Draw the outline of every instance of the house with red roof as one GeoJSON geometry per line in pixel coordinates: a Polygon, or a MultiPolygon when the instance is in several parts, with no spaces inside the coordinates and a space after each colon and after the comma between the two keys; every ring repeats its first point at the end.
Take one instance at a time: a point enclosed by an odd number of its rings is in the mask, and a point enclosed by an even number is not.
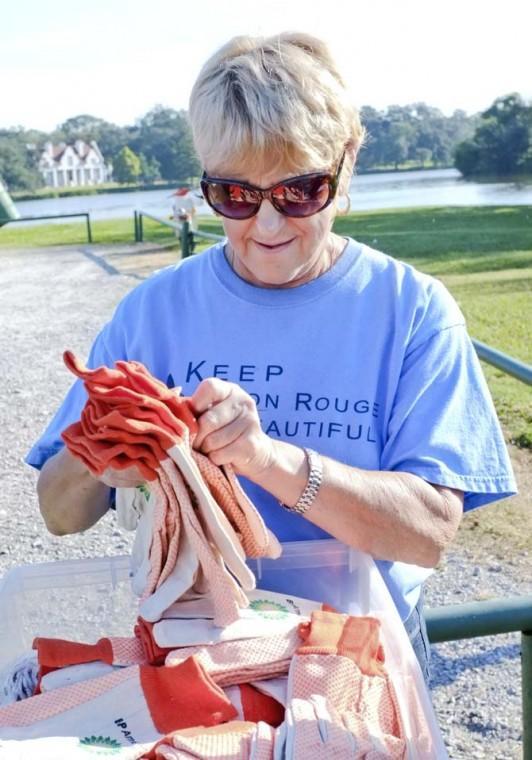
{"type": "Polygon", "coordinates": [[[96,142],[87,143],[81,140],[77,140],[71,144],[62,143],[55,145],[50,142],[46,143],[39,160],[38,167],[47,186],[58,187],[97,185],[110,181],[112,171],[111,166],[106,164],[105,160],[96,142]]]}

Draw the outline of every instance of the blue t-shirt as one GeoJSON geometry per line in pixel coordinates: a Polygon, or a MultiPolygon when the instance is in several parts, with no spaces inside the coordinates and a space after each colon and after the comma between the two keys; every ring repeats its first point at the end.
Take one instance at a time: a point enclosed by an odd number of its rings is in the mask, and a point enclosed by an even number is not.
{"type": "MultiPolygon", "coordinates": [[[[202,379],[215,376],[238,383],[255,399],[264,431],[271,436],[314,449],[344,463],[371,470],[412,472],[429,482],[465,491],[464,509],[468,510],[515,493],[515,484],[509,458],[487,386],[458,306],[439,281],[351,239],[342,255],[328,272],[302,286],[285,289],[257,287],[237,276],[224,256],[222,243],[153,275],[122,299],[114,315],[95,340],[88,362],[89,366],[112,365],[116,359],[138,360],[169,386],[181,386],[184,395],[190,395],[202,379]]],[[[326,538],[330,535],[308,521],[283,510],[271,494],[243,478],[241,483],[281,542],[326,538]]],[[[25,461],[38,468],[62,446],[60,431],[79,418],[87,394],[78,380],[41,438],[30,451],[25,461]]],[[[428,570],[404,563],[377,561],[378,566],[404,620],[415,604],[428,570]]]]}

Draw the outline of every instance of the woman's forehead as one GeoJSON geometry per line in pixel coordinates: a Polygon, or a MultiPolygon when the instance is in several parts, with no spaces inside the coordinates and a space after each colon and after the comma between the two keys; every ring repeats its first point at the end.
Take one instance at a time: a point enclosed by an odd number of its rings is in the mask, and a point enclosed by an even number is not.
{"type": "Polygon", "coordinates": [[[268,187],[289,178],[320,171],[329,171],[325,165],[317,166],[307,161],[297,164],[286,159],[276,160],[272,158],[268,161],[255,161],[252,155],[245,158],[241,157],[233,161],[224,161],[217,165],[205,167],[208,175],[214,177],[232,179],[245,182],[262,187],[268,187]]]}

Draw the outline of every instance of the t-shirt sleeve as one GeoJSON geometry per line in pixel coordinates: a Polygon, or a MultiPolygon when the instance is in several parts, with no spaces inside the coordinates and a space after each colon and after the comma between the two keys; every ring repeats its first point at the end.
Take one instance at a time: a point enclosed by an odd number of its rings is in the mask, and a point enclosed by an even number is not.
{"type": "MultiPolygon", "coordinates": [[[[61,433],[66,427],[80,419],[81,412],[88,398],[82,381],[78,379],[73,383],[60,407],[44,432],[31,448],[25,458],[26,463],[40,470],[48,459],[62,449],[64,444],[61,438],[61,433]]],[[[86,366],[93,368],[101,365],[112,366],[117,359],[126,358],[118,353],[109,351],[108,345],[110,330],[110,325],[106,325],[96,338],[89,355],[86,366]]]]}
{"type": "Polygon", "coordinates": [[[437,331],[414,346],[406,353],[394,401],[381,460],[382,469],[414,473],[431,483],[458,489],[464,491],[464,509],[467,510],[516,493],[516,486],[506,446],[489,391],[475,351],[464,324],[457,324],[437,331]]]}

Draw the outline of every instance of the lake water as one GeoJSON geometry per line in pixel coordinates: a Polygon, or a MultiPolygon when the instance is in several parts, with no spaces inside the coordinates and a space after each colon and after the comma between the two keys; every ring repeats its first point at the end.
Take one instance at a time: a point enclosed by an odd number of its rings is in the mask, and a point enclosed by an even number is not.
{"type": "Polygon", "coordinates": [[[445,169],[396,173],[371,174],[354,177],[350,190],[352,209],[357,210],[400,208],[421,206],[516,205],[532,205],[532,183],[502,182],[476,182],[464,180],[456,169],[445,169]]]}
{"type": "MultiPolygon", "coordinates": [[[[369,174],[354,177],[350,188],[351,210],[360,210],[400,208],[419,206],[476,205],[517,205],[532,204],[532,183],[496,182],[485,183],[465,181],[456,169],[445,169],[396,173],[369,174]]],[[[170,190],[153,190],[36,200],[18,202],[16,206],[22,216],[68,213],[90,212],[92,220],[132,217],[134,209],[142,210],[157,216],[166,217],[170,216],[172,203],[170,190]]],[[[198,199],[198,213],[210,214],[210,209],[198,199]]]]}

